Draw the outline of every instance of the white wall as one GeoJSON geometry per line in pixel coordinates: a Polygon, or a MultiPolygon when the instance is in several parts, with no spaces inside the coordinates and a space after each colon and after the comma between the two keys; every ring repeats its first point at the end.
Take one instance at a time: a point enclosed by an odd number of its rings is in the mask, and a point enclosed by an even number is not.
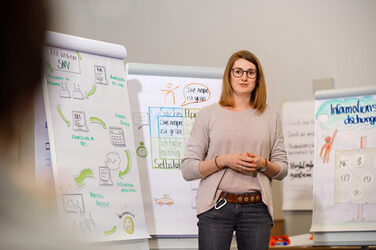
{"type": "MultiPolygon", "coordinates": [[[[312,79],[334,77],[336,88],[376,85],[376,14],[376,1],[369,0],[233,0],[116,0],[49,0],[51,21],[50,30],[88,38],[122,44],[127,48],[128,54],[127,62],[224,67],[230,55],[237,50],[246,49],[255,53],[260,59],[266,75],[268,90],[268,102],[278,108],[284,100],[313,100],[312,79]]],[[[311,212],[284,213],[280,210],[281,204],[281,183],[273,183],[273,194],[275,198],[275,218],[286,218],[287,232],[291,235],[308,232],[310,226],[311,212]],[[298,219],[303,219],[304,223],[297,223],[298,219]]]]}

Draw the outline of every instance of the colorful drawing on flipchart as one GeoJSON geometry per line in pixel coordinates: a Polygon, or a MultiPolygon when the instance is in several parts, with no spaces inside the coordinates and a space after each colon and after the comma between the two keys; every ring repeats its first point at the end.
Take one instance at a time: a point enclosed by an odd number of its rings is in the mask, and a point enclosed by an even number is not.
{"type": "Polygon", "coordinates": [[[325,142],[321,149],[320,153],[320,157],[324,158],[323,159],[323,163],[328,163],[329,161],[330,153],[332,146],[333,143],[337,132],[337,128],[336,130],[334,130],[332,137],[329,136],[325,137],[325,142]]]}
{"type": "Polygon", "coordinates": [[[74,180],[76,184],[79,188],[83,188],[85,186],[85,182],[84,181],[88,178],[92,178],[94,177],[93,173],[91,169],[87,168],[87,169],[82,170],[79,175],[80,176],[75,177],[74,180]]]}
{"type": "Polygon", "coordinates": [[[183,92],[184,97],[184,101],[181,106],[185,106],[189,104],[206,102],[210,99],[211,95],[210,89],[205,85],[201,83],[190,83],[185,86],[183,92]]]}
{"type": "MultiPolygon", "coordinates": [[[[354,222],[361,223],[366,221],[363,213],[365,205],[376,205],[376,182],[374,181],[376,176],[376,148],[366,147],[367,135],[371,136],[376,124],[376,105],[374,96],[358,97],[335,99],[324,101],[319,107],[316,114],[316,119],[324,134],[329,134],[329,131],[334,131],[332,136],[327,135],[324,139],[324,144],[321,144],[320,157],[322,160],[322,164],[328,164],[331,150],[334,149],[335,161],[334,166],[335,170],[334,191],[334,204],[357,204],[357,213],[354,222]],[[363,134],[360,138],[360,145],[356,148],[349,148],[349,145],[342,145],[338,143],[333,144],[335,138],[342,136],[345,134],[363,134]]],[[[351,138],[352,143],[356,138],[351,138]]]]}
{"type": "Polygon", "coordinates": [[[164,103],[167,104],[167,100],[166,100],[169,95],[171,96],[173,101],[172,103],[175,104],[175,94],[174,90],[175,90],[180,87],[178,86],[173,86],[173,83],[168,83],[166,87],[168,89],[161,89],[162,92],[166,92],[164,96],[164,103]]]}
{"type": "Polygon", "coordinates": [[[199,109],[178,108],[168,107],[149,107],[150,135],[151,154],[152,166],[153,168],[168,169],[177,169],[181,166],[181,161],[184,155],[185,147],[185,141],[190,135],[194,120],[199,109]]]}
{"type": "Polygon", "coordinates": [[[50,73],[54,72],[54,70],[67,72],[70,73],[81,74],[80,58],[78,56],[77,52],[75,51],[66,50],[58,48],[48,47],[45,52],[48,59],[49,60],[45,63],[47,68],[50,73]]]}
{"type": "Polygon", "coordinates": [[[169,194],[162,194],[164,195],[160,198],[155,199],[155,203],[159,205],[159,206],[166,205],[170,206],[174,204],[174,200],[171,198],[169,194]]]}
{"type": "Polygon", "coordinates": [[[366,148],[366,136],[362,136],[360,139],[360,148],[351,150],[336,150],[335,183],[335,203],[354,203],[358,205],[356,222],[360,223],[364,222],[363,213],[364,205],[368,204],[376,205],[376,194],[374,190],[376,190],[376,184],[375,180],[376,174],[376,148],[366,148]]]}
{"type": "Polygon", "coordinates": [[[324,130],[338,129],[339,132],[344,129],[348,130],[359,129],[370,129],[375,128],[376,122],[376,117],[375,113],[376,109],[376,102],[375,97],[371,96],[364,96],[357,98],[346,98],[329,100],[322,103],[318,109],[316,113],[316,118],[320,127],[324,130]]]}
{"type": "Polygon", "coordinates": [[[129,216],[125,217],[125,218],[123,222],[123,226],[124,230],[127,234],[133,234],[134,230],[134,224],[133,219],[129,216]]]}

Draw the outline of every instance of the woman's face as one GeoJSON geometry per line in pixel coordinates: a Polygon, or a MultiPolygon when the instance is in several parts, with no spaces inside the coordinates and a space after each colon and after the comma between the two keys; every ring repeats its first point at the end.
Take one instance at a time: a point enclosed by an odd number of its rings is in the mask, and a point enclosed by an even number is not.
{"type": "Polygon", "coordinates": [[[235,61],[230,74],[231,74],[230,80],[232,89],[233,89],[234,93],[234,95],[241,96],[250,96],[256,85],[257,75],[257,70],[255,65],[245,59],[242,58],[235,61]],[[252,79],[248,78],[251,77],[252,79]]]}

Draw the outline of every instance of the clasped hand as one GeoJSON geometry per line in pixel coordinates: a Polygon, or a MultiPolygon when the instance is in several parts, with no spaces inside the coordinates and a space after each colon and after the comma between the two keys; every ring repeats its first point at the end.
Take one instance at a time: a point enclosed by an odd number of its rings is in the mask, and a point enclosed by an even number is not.
{"type": "Polygon", "coordinates": [[[253,174],[256,171],[263,167],[264,167],[264,158],[258,155],[257,155],[250,153],[231,153],[233,154],[228,154],[222,155],[221,160],[221,165],[226,166],[230,168],[239,173],[247,175],[253,174]]]}

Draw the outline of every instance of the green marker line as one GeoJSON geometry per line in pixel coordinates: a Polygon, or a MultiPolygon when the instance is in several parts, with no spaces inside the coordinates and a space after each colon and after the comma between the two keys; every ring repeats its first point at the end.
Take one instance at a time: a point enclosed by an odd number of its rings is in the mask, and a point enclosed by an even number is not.
{"type": "Polygon", "coordinates": [[[96,90],[96,85],[94,84],[91,90],[89,90],[91,91],[87,93],[85,97],[87,100],[88,98],[88,97],[94,94],[96,90]]]}
{"type": "Polygon", "coordinates": [[[82,185],[85,178],[88,177],[93,177],[93,173],[91,169],[86,169],[82,171],[79,176],[74,178],[77,185],[80,186],[82,185]]]}
{"type": "Polygon", "coordinates": [[[82,60],[82,58],[79,52],[80,51],[77,51],[77,55],[80,60],[82,60]]]}
{"type": "Polygon", "coordinates": [[[63,122],[64,120],[69,128],[70,126],[70,122],[66,119],[61,110],[60,105],[60,103],[57,107],[58,112],[61,117],[63,120],[63,122]]]}
{"type": "Polygon", "coordinates": [[[106,124],[100,119],[96,117],[90,117],[89,119],[91,123],[97,123],[102,125],[105,130],[106,128],[106,124]]]}
{"type": "Polygon", "coordinates": [[[126,150],[125,151],[127,158],[127,168],[123,171],[119,171],[119,177],[122,178],[122,176],[128,173],[130,169],[131,166],[130,161],[130,157],[129,152],[130,151],[126,150]]]}
{"type": "Polygon", "coordinates": [[[48,61],[47,60],[46,64],[48,68],[51,73],[53,72],[53,70],[48,61]]]}
{"type": "Polygon", "coordinates": [[[112,229],[104,232],[105,235],[108,236],[114,233],[117,229],[117,228],[115,225],[112,229]]]}

